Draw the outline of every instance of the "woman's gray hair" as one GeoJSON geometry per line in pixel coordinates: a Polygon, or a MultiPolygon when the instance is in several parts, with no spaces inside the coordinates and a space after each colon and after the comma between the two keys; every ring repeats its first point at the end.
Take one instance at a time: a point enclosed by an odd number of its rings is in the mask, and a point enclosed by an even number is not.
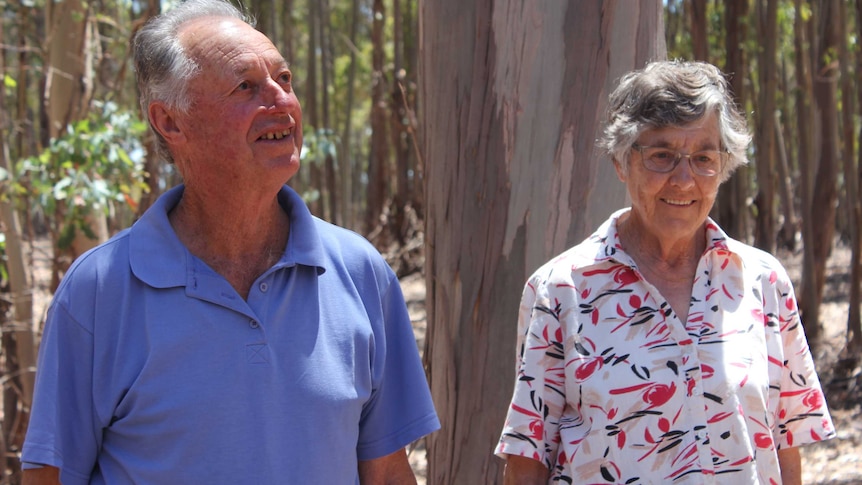
{"type": "MultiPolygon", "coordinates": [[[[188,56],[178,37],[181,26],[190,21],[206,17],[226,17],[238,19],[253,26],[254,22],[252,18],[226,0],[186,0],[170,10],[149,20],[135,35],[132,41],[132,46],[140,106],[144,117],[153,125],[148,115],[148,107],[155,100],[186,113],[190,106],[188,91],[188,83],[200,67],[188,56]]],[[[163,137],[153,128],[156,139],[156,148],[159,155],[169,162],[173,162],[173,158],[163,137]]]]}
{"type": "Polygon", "coordinates": [[[644,69],[631,72],[622,77],[618,86],[609,97],[608,121],[599,144],[624,171],[628,169],[629,156],[633,145],[642,132],[648,129],[684,125],[698,120],[711,111],[718,114],[721,149],[729,154],[719,177],[722,182],[729,178],[734,170],[748,161],[746,152],[751,140],[745,118],[738,110],[725,77],[717,67],[704,62],[691,62],[674,60],[650,62],[644,69]]]}

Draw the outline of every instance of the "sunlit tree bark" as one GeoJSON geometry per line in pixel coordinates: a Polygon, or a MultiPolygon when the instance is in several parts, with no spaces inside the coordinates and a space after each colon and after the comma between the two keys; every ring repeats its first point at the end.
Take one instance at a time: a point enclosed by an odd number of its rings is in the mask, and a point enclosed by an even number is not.
{"type": "Polygon", "coordinates": [[[427,165],[426,267],[428,326],[426,358],[432,392],[443,427],[429,438],[429,484],[500,484],[503,462],[490,454],[499,436],[514,380],[514,354],[518,299],[528,275],[553,255],[583,239],[614,210],[625,205],[625,188],[617,179],[610,161],[597,155],[594,144],[612,85],[623,73],[665,56],[661,1],[489,1],[437,0],[421,4],[420,79],[427,80],[420,87],[422,149],[427,165]]]}

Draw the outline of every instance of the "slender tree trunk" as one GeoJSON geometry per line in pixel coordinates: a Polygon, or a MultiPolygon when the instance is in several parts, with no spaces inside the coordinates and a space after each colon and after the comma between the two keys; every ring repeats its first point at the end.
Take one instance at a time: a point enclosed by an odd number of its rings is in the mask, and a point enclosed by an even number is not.
{"type": "MultiPolygon", "coordinates": [[[[851,266],[850,273],[848,329],[849,338],[847,354],[858,363],[862,356],[862,316],[859,311],[862,304],[862,233],[862,198],[860,194],[860,182],[862,182],[862,147],[855,158],[853,154],[853,113],[851,108],[854,104],[848,93],[853,93],[853,82],[849,67],[852,61],[847,50],[848,35],[840,34],[843,49],[842,58],[842,78],[844,82],[841,90],[846,94],[843,101],[845,150],[844,160],[845,166],[844,173],[851,233],[851,266]]],[[[855,61],[856,85],[856,113],[862,113],[862,82],[858,79],[862,71],[862,49],[857,44],[855,61]]],[[[862,34],[862,0],[856,0],[855,25],[855,35],[858,40],[862,34]]],[[[856,141],[862,146],[862,126],[856,141]]],[[[841,18],[846,20],[846,14],[842,13],[841,18]]]]}
{"type": "Polygon", "coordinates": [[[553,255],[585,238],[615,209],[625,204],[625,187],[617,180],[610,160],[596,156],[595,141],[613,82],[629,70],[665,56],[661,1],[546,2],[437,0],[421,3],[420,90],[422,149],[427,165],[426,261],[428,329],[425,357],[432,391],[443,428],[429,437],[429,484],[500,484],[503,462],[490,454],[499,436],[515,377],[514,360],[518,298],[528,275],[553,255]]]}
{"type": "MultiPolygon", "coordinates": [[[[371,122],[372,133],[368,174],[369,173],[366,222],[368,230],[373,231],[379,224],[379,219],[383,211],[387,195],[386,189],[388,176],[387,165],[389,158],[387,136],[387,127],[386,84],[384,70],[385,55],[384,50],[384,38],[385,12],[383,0],[373,0],[373,13],[371,38],[372,44],[372,69],[371,122]]],[[[385,231],[382,240],[378,241],[379,247],[387,244],[385,231]]]]}
{"type": "MultiPolygon", "coordinates": [[[[328,0],[320,0],[319,12],[321,21],[319,27],[321,60],[321,77],[322,123],[321,128],[328,142],[333,143],[335,132],[331,123],[332,115],[329,92],[333,77],[332,59],[333,55],[330,25],[330,12],[328,0]]],[[[324,155],[323,162],[324,166],[325,200],[325,215],[326,219],[336,223],[342,223],[338,208],[337,174],[335,168],[335,160],[331,150],[327,150],[324,155]]]]}
{"type": "MultiPolygon", "coordinates": [[[[726,62],[724,70],[727,74],[738,106],[744,107],[746,103],[746,92],[744,84],[747,71],[744,46],[746,41],[746,29],[748,13],[748,0],[727,0],[725,9],[726,43],[726,62]]],[[[751,170],[750,166],[741,166],[721,187],[714,215],[719,224],[733,237],[745,241],[749,240],[748,229],[748,214],[746,199],[749,192],[749,174],[751,170]]]]}
{"type": "Polygon", "coordinates": [[[817,288],[814,282],[815,262],[813,241],[815,237],[814,213],[812,209],[814,178],[817,164],[813,134],[816,130],[817,124],[812,104],[814,95],[812,74],[811,53],[810,19],[806,20],[800,13],[805,6],[803,0],[795,0],[796,11],[794,33],[795,59],[798,87],[796,91],[799,167],[798,185],[800,192],[800,199],[803,247],[803,267],[799,298],[799,305],[802,310],[808,305],[817,305],[817,288]]]}
{"type": "Polygon", "coordinates": [[[346,115],[341,135],[341,145],[339,157],[340,162],[339,166],[341,174],[340,181],[340,204],[339,211],[342,216],[342,220],[345,226],[353,228],[356,224],[355,215],[352,202],[353,198],[353,175],[354,167],[351,141],[352,137],[352,115],[354,107],[355,88],[357,67],[356,55],[357,51],[356,44],[360,12],[359,13],[360,0],[352,0],[352,7],[348,50],[350,59],[347,77],[346,115]]]}
{"type": "Polygon", "coordinates": [[[406,76],[403,51],[404,47],[403,20],[401,13],[401,0],[393,0],[393,24],[394,28],[393,49],[393,72],[390,96],[390,131],[392,146],[394,151],[395,173],[395,186],[392,206],[391,231],[399,245],[403,246],[409,234],[407,223],[406,213],[409,200],[408,174],[409,168],[410,144],[407,122],[407,104],[405,84],[406,76]]]}
{"type": "Polygon", "coordinates": [[[402,12],[403,23],[405,27],[403,44],[404,58],[404,68],[407,76],[403,81],[403,88],[406,99],[405,103],[406,107],[405,119],[409,146],[412,154],[409,158],[411,176],[409,182],[410,203],[416,214],[417,220],[424,220],[424,205],[425,201],[424,192],[424,180],[422,158],[419,153],[418,142],[417,101],[416,93],[418,68],[417,43],[418,29],[416,10],[417,0],[401,0],[403,5],[402,12]]]}
{"type": "Polygon", "coordinates": [[[690,16],[691,34],[694,57],[694,59],[709,62],[708,24],[707,19],[707,0],[691,0],[690,5],[690,16]]]}
{"type": "MultiPolygon", "coordinates": [[[[320,123],[320,108],[318,102],[318,88],[317,77],[318,71],[317,53],[322,47],[318,41],[318,32],[320,28],[320,9],[318,0],[308,0],[308,61],[306,67],[307,71],[305,83],[305,100],[303,104],[303,127],[305,132],[311,132],[313,138],[317,138],[322,127],[320,123]]],[[[317,190],[323,193],[323,176],[321,172],[320,165],[312,155],[308,158],[309,186],[310,190],[317,190]]],[[[317,197],[309,202],[310,211],[318,216],[323,216],[323,197],[317,197]]]]}
{"type": "Polygon", "coordinates": [[[769,252],[775,252],[775,182],[773,176],[775,161],[775,121],[777,70],[776,66],[777,0],[767,0],[766,5],[758,2],[758,23],[764,38],[759,58],[759,81],[758,112],[756,118],[756,135],[755,139],[757,182],[758,191],[755,201],[757,212],[755,239],[755,246],[769,252]]]}
{"type": "Polygon", "coordinates": [[[778,171],[778,175],[777,179],[780,199],[783,212],[783,221],[778,236],[778,243],[783,247],[790,250],[795,249],[795,238],[797,226],[797,219],[793,199],[793,192],[789,161],[785,144],[783,128],[779,112],[777,110],[774,115],[775,143],[777,155],[776,164],[778,171]]]}
{"type": "MultiPolygon", "coordinates": [[[[0,202],[0,222],[5,240],[5,264],[8,275],[9,294],[4,296],[11,304],[11,322],[7,320],[3,311],[2,340],[5,366],[2,370],[3,420],[0,430],[0,452],[3,457],[0,461],[0,477],[18,477],[17,460],[11,458],[13,449],[21,449],[23,433],[18,433],[18,423],[26,423],[33,394],[36,359],[36,340],[34,336],[32,286],[28,270],[27,257],[23,248],[22,233],[12,194],[4,190],[0,202]],[[7,467],[13,471],[7,473],[7,467]]],[[[14,181],[14,168],[9,157],[9,148],[6,143],[9,122],[5,110],[0,110],[0,167],[5,169],[10,179],[14,181]]],[[[6,76],[5,55],[0,55],[0,81],[6,76]]],[[[6,100],[5,83],[0,82],[0,100],[6,100]]],[[[0,39],[4,39],[3,25],[0,21],[0,39]]]]}
{"type": "Polygon", "coordinates": [[[828,257],[831,251],[835,229],[837,192],[837,179],[839,168],[837,94],[838,67],[829,60],[829,52],[837,52],[839,40],[837,31],[834,27],[839,21],[839,0],[825,0],[820,3],[819,17],[813,17],[818,23],[819,46],[817,71],[814,77],[814,93],[820,128],[819,164],[815,179],[817,190],[812,193],[812,214],[818,215],[813,218],[813,241],[814,271],[811,283],[815,285],[814,301],[801,301],[806,333],[810,342],[814,345],[818,344],[820,335],[819,308],[825,283],[825,270],[828,257]]]}

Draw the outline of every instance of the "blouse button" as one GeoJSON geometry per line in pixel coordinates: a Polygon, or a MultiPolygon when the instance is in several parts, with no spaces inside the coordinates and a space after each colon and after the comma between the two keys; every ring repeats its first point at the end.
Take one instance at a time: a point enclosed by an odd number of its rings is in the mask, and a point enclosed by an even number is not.
{"type": "Polygon", "coordinates": [[[268,284],[266,282],[262,282],[259,286],[260,291],[264,293],[267,292],[268,288],[268,284]]]}
{"type": "Polygon", "coordinates": [[[250,328],[255,329],[256,329],[259,327],[259,323],[255,320],[250,320],[249,323],[250,328]]]}

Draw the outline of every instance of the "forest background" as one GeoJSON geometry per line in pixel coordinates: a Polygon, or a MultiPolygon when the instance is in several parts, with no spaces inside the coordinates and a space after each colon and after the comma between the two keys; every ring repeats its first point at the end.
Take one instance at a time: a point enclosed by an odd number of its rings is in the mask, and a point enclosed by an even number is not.
{"type": "MultiPolygon", "coordinates": [[[[842,401],[852,399],[859,383],[862,328],[860,321],[860,251],[862,156],[862,0],[519,1],[405,0],[249,0],[246,5],[290,62],[304,114],[303,170],[292,182],[318,216],[362,233],[380,249],[401,278],[421,272],[427,283],[428,332],[424,347],[425,364],[444,428],[428,441],[428,483],[497,483],[502,463],[490,456],[512,388],[515,300],[528,273],[552,255],[580,240],[625,199],[622,189],[592,148],[604,98],[616,77],[654,57],[708,60],[726,71],[754,135],[749,165],[740,169],[722,188],[713,216],[731,236],[770,251],[799,256],[801,272],[797,293],[811,347],[828,345],[842,401]],[[825,342],[820,311],[827,279],[827,260],[836,247],[848,253],[843,339],[825,342]],[[554,198],[566,208],[539,217],[528,209],[554,198]],[[544,185],[524,174],[552,165],[555,182],[544,185]]],[[[0,0],[0,108],[0,218],[3,240],[0,377],[3,386],[0,483],[19,484],[18,456],[26,427],[43,307],[34,313],[34,289],[42,284],[50,294],[75,256],[132,223],[163,192],[180,181],[175,170],[154,156],[153,141],[139,117],[128,40],[146,19],[171,6],[158,0],[0,0]],[[47,277],[33,273],[40,246],[51,261],[47,277]]],[[[829,401],[831,406],[846,407],[854,403],[829,401]]]]}

